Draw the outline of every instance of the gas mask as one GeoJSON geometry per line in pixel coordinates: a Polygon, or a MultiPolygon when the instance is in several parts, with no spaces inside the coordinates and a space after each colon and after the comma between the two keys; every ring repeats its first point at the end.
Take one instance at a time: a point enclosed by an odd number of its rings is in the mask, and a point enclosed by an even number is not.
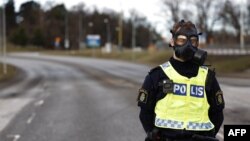
{"type": "Polygon", "coordinates": [[[184,29],[186,28],[181,27],[180,28],[177,32],[173,34],[174,42],[175,45],[174,46],[175,55],[179,58],[181,58],[185,61],[191,61],[199,65],[203,65],[205,61],[207,56],[207,52],[200,49],[198,49],[199,39],[199,37],[197,37],[201,34],[197,34],[197,30],[194,28],[184,29]]]}

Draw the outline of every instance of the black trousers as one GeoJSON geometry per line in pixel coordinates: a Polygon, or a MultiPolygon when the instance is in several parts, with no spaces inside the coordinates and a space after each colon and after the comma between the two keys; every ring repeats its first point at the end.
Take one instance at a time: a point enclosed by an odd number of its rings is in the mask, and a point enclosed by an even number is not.
{"type": "Polygon", "coordinates": [[[159,141],[195,141],[192,139],[173,139],[167,138],[163,138],[159,141]]]}
{"type": "MultiPolygon", "coordinates": [[[[156,141],[193,141],[195,140],[189,139],[172,139],[163,137],[159,140],[156,141]]],[[[145,141],[153,141],[155,140],[151,140],[146,138],[145,141]]]]}

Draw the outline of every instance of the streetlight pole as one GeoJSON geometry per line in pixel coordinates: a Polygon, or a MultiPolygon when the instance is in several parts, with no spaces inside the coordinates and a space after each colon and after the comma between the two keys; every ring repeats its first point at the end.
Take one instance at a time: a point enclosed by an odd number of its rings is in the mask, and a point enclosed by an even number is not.
{"type": "Polygon", "coordinates": [[[136,46],[136,23],[135,22],[137,21],[133,20],[132,23],[132,58],[133,62],[135,59],[135,55],[134,51],[136,46]]]}
{"type": "Polygon", "coordinates": [[[122,30],[123,26],[123,22],[122,17],[123,17],[123,13],[121,11],[119,21],[119,28],[118,33],[119,31],[118,38],[118,45],[120,49],[120,51],[122,51],[122,47],[123,39],[122,40],[123,36],[123,28],[122,30]]]}
{"type": "MultiPolygon", "coordinates": [[[[88,25],[89,28],[89,32],[87,36],[93,35],[93,31],[92,30],[94,29],[92,29],[94,25],[93,22],[89,22],[88,25]]],[[[95,57],[96,51],[95,47],[91,47],[92,55],[92,57],[95,57]]],[[[88,40],[87,42],[89,42],[88,40]]],[[[91,46],[92,46],[92,45],[91,44],[91,46]]]]}
{"type": "Polygon", "coordinates": [[[82,13],[83,12],[79,11],[79,51],[81,49],[82,35],[82,13]]]}
{"type": "Polygon", "coordinates": [[[244,24],[243,9],[243,0],[241,0],[241,4],[240,8],[241,6],[240,11],[240,24],[241,22],[240,31],[240,48],[243,49],[245,48],[244,41],[244,24]]]}
{"type": "Polygon", "coordinates": [[[132,23],[132,49],[134,49],[136,45],[136,24],[134,20],[132,23]]]}
{"type": "Polygon", "coordinates": [[[93,22],[89,22],[88,25],[89,29],[89,33],[87,34],[93,34],[92,31],[93,33],[92,29],[93,25],[93,22]]]}
{"type": "Polygon", "coordinates": [[[106,25],[107,39],[105,47],[107,53],[110,53],[111,51],[112,45],[111,41],[112,43],[111,39],[110,24],[108,19],[106,18],[105,17],[104,22],[106,25]]]}
{"type": "Polygon", "coordinates": [[[110,27],[109,20],[108,19],[104,19],[104,22],[106,25],[107,39],[107,43],[111,43],[111,38],[110,31],[110,27]]]}
{"type": "Polygon", "coordinates": [[[66,8],[65,15],[65,38],[64,45],[65,49],[69,49],[69,43],[70,45],[69,40],[69,35],[68,22],[68,13],[66,8]]]}
{"type": "Polygon", "coordinates": [[[7,70],[6,59],[6,19],[5,6],[5,2],[3,5],[3,73],[6,74],[7,74],[7,70]]]}

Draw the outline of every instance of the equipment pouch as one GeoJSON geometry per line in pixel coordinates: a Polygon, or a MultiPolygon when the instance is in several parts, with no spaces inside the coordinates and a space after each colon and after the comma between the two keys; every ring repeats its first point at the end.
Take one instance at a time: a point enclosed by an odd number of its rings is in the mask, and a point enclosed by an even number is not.
{"type": "Polygon", "coordinates": [[[162,83],[162,90],[164,94],[171,93],[173,93],[173,80],[166,79],[168,80],[163,80],[162,83]]]}

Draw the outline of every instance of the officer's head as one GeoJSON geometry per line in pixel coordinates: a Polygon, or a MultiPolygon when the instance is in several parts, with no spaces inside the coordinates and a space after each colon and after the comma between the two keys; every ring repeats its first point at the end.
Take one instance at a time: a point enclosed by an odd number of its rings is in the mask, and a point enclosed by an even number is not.
{"type": "Polygon", "coordinates": [[[179,22],[174,24],[173,28],[169,31],[172,33],[172,39],[170,42],[170,46],[172,46],[174,50],[174,57],[182,61],[191,61],[197,64],[202,65],[203,65],[204,62],[206,58],[207,54],[206,52],[200,49],[198,49],[199,41],[199,37],[200,33],[198,33],[196,28],[194,24],[191,22],[190,21],[186,22],[183,20],[182,20],[179,22]]]}

